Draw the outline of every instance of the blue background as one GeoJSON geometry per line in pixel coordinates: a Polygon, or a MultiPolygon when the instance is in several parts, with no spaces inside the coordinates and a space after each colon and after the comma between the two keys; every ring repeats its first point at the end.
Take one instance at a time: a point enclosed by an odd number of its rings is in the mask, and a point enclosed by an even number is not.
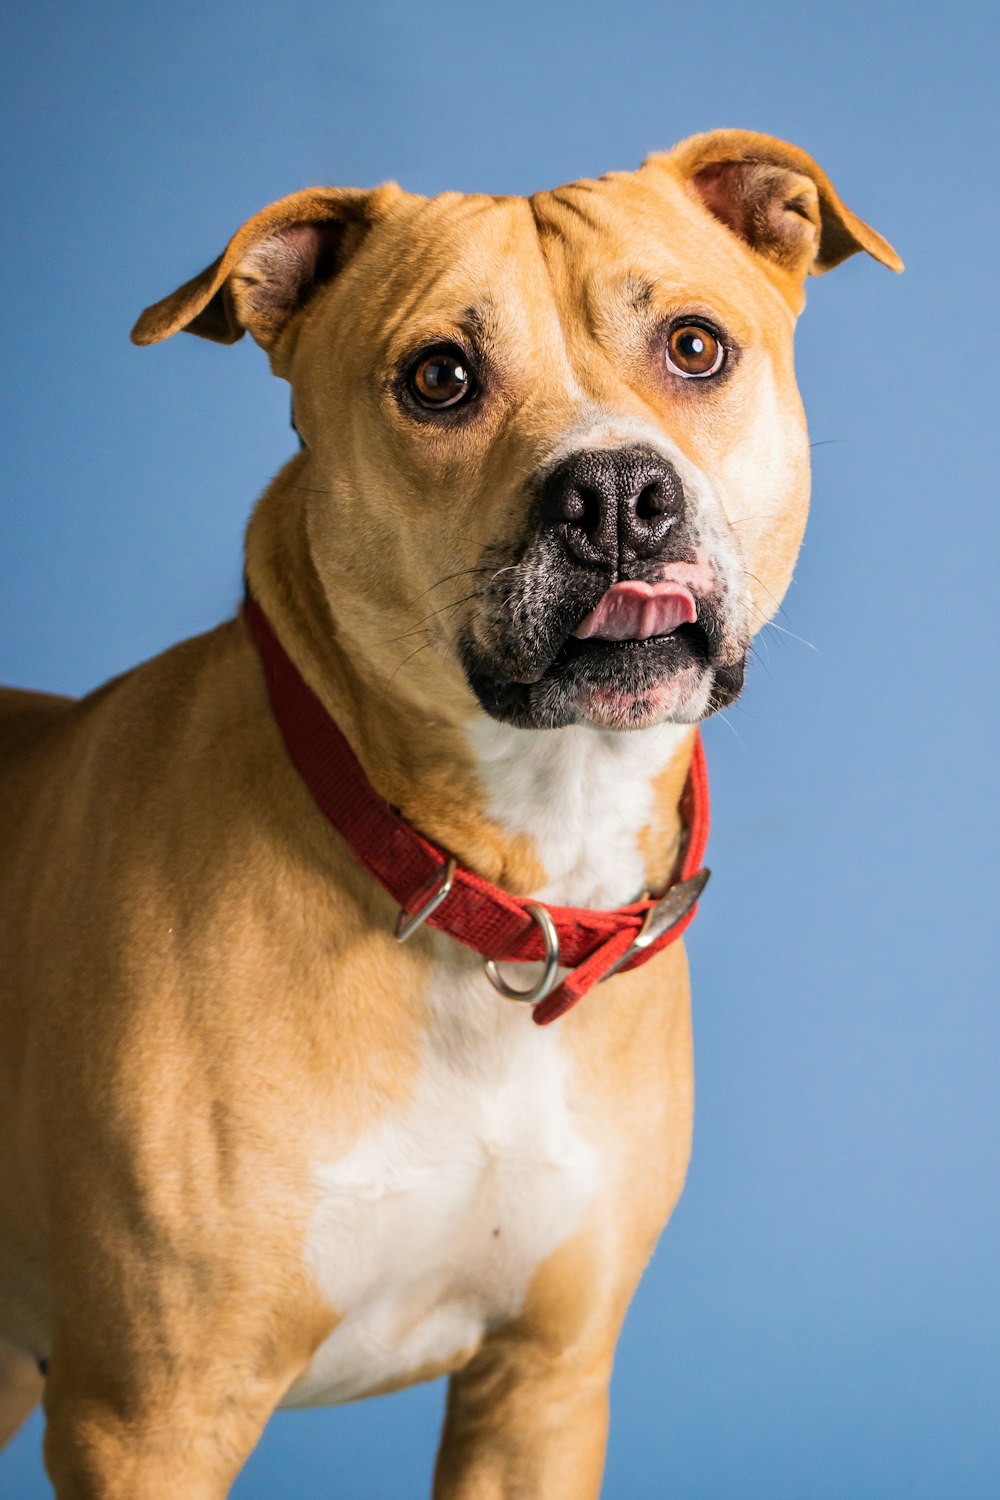
{"type": "MultiPolygon", "coordinates": [[[[311,1],[65,5],[42,0],[8,21],[3,46],[5,451],[0,678],[75,694],[231,612],[238,595],[240,530],[255,495],[292,449],[287,394],[249,339],[228,351],[188,337],[139,352],[126,339],[135,314],[210,261],[243,218],[277,196],[315,182],[518,192],[637,163],[647,151],[717,124],[760,129],[805,145],[827,169],[849,203],[895,243],[909,266],[899,279],[861,256],[812,286],[797,357],[815,448],[814,514],[779,632],[766,631],[743,703],[706,732],[715,788],[714,883],[691,937],[698,1072],[697,1141],[687,1190],[633,1307],[618,1353],[606,1497],[696,1500],[970,1500],[1000,1495],[998,1126],[997,615],[996,22],[988,5],[593,4],[329,5],[311,1]]],[[[353,1408],[276,1417],[234,1489],[239,1500],[290,1496],[409,1500],[426,1492],[443,1389],[435,1385],[353,1408]]],[[[0,1459],[0,1492],[17,1500],[45,1496],[36,1418],[0,1459]]]]}

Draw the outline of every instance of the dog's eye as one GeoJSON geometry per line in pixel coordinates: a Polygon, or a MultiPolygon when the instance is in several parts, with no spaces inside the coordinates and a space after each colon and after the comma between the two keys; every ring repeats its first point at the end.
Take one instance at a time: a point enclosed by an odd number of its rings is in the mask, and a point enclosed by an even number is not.
{"type": "Polygon", "coordinates": [[[408,378],[409,391],[422,406],[432,409],[441,409],[456,406],[476,393],[476,385],[474,375],[464,355],[456,348],[439,348],[425,355],[413,367],[408,378]]]}
{"type": "Polygon", "coordinates": [[[674,328],[669,335],[666,350],[666,364],[670,371],[685,378],[702,378],[716,374],[722,367],[725,356],[725,347],[714,333],[703,325],[690,323],[674,328]]]}

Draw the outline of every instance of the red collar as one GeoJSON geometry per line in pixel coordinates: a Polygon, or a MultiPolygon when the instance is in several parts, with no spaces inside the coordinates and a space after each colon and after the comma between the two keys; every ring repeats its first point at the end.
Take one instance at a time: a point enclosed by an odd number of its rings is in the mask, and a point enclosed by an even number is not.
{"type": "Polygon", "coordinates": [[[545,1025],[567,1012],[591,987],[619,969],[636,967],[680,937],[693,918],[709,872],[701,867],[709,828],[708,781],[701,736],[698,732],[681,806],[688,837],[674,880],[660,896],[610,910],[547,906],[513,896],[464,867],[424,837],[374,790],[340,730],[292,663],[259,605],[248,595],[244,608],[265,673],[271,707],[290,757],[322,813],[343,836],[358,861],[401,906],[395,934],[403,942],[425,922],[483,955],[492,984],[506,997],[531,1001],[535,1023],[545,1025]],[[527,991],[512,988],[495,967],[496,962],[543,961],[542,979],[527,991]],[[557,983],[559,967],[571,970],[557,983]]]}

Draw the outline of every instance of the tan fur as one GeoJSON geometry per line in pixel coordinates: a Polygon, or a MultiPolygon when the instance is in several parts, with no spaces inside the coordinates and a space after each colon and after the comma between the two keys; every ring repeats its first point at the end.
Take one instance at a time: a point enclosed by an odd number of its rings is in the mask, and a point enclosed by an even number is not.
{"type": "Polygon", "coordinates": [[[39,1401],[43,1388],[43,1381],[35,1362],[27,1356],[0,1341],[0,1446],[6,1443],[20,1427],[39,1401]]]}
{"type": "Polygon", "coordinates": [[[651,893],[663,889],[677,866],[680,853],[682,832],[678,815],[678,809],[688,773],[693,745],[693,735],[655,780],[653,814],[651,820],[640,832],[639,839],[647,880],[647,888],[651,893]]]}
{"type": "MultiPolygon", "coordinates": [[[[310,1277],[303,1255],[315,1198],[312,1163],[336,1158],[414,1091],[429,1017],[430,934],[396,945],[393,902],[355,863],[290,767],[268,707],[258,662],[240,618],[148,662],[77,703],[11,692],[0,699],[2,974],[0,988],[0,1372],[10,1427],[38,1395],[29,1357],[48,1354],[46,1459],[60,1500],[223,1497],[271,1411],[339,1320],[310,1277]]],[[[212,267],[139,319],[135,340],[150,343],[182,327],[228,342],[249,328],[293,386],[296,420],[307,444],[262,497],[248,530],[247,577],[285,646],[343,729],[377,789],[420,828],[485,876],[525,895],[547,880],[540,849],[489,815],[465,730],[477,711],[452,647],[459,627],[479,630],[465,578],[487,544],[514,543],[522,483],[585,411],[657,428],[714,481],[750,566],[756,624],[769,616],[788,583],[806,514],[808,454],[790,357],[803,277],[862,247],[894,266],[894,252],[846,209],[806,154],[766,138],[728,131],[652,159],[641,169],[519,200],[318,188],[282,201],[247,223],[212,267]],[[422,337],[442,338],[488,292],[483,336],[505,371],[505,390],[480,421],[450,435],[406,422],[381,376],[422,337]],[[656,310],[711,304],[746,348],[745,395],[665,394],[644,353],[642,315],[626,316],[626,289],[644,278],[655,283],[656,310]],[[769,422],[782,464],[748,499],[739,456],[761,439],[769,422]],[[781,217],[790,172],[804,204],[790,230],[781,217]],[[719,220],[719,193],[741,206],[719,220]]],[[[680,945],[591,995],[561,1023],[581,1132],[599,1143],[606,1188],[574,1235],[537,1268],[521,1315],[489,1334],[453,1380],[435,1490],[438,1500],[595,1497],[600,1485],[612,1350],[632,1291],[683,1183],[690,1137],[692,1083],[686,963],[680,945]]],[[[663,884],[676,855],[690,736],[657,781],[652,819],[641,837],[650,889],[663,884]]]]}

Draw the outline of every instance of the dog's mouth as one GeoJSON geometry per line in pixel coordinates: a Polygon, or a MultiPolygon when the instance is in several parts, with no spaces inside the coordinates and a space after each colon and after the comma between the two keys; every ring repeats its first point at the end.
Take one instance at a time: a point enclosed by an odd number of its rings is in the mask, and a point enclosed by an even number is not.
{"type": "Polygon", "coordinates": [[[595,606],[573,630],[572,635],[577,638],[620,642],[639,641],[668,636],[685,624],[694,624],[699,616],[697,602],[690,588],[673,580],[662,580],[652,583],[636,579],[618,581],[607,588],[595,606]]]}
{"type": "Polygon", "coordinates": [[[467,637],[461,652],[468,681],[484,709],[494,718],[523,727],[558,727],[570,723],[589,722],[616,729],[637,728],[664,721],[693,722],[733,701],[742,687],[745,652],[724,651],[720,600],[697,599],[689,589],[677,585],[627,580],[612,584],[581,619],[579,604],[572,629],[563,628],[550,634],[546,648],[531,663],[518,660],[519,651],[508,661],[486,658],[467,637]]]}
{"type": "Polygon", "coordinates": [[[570,669],[589,673],[595,677],[617,677],[642,663],[647,670],[655,664],[667,675],[673,675],[691,664],[707,665],[709,657],[708,639],[704,628],[696,623],[679,625],[670,632],[641,639],[590,638],[580,639],[572,635],[563,643],[550,666],[539,680],[563,676],[570,669]]]}

